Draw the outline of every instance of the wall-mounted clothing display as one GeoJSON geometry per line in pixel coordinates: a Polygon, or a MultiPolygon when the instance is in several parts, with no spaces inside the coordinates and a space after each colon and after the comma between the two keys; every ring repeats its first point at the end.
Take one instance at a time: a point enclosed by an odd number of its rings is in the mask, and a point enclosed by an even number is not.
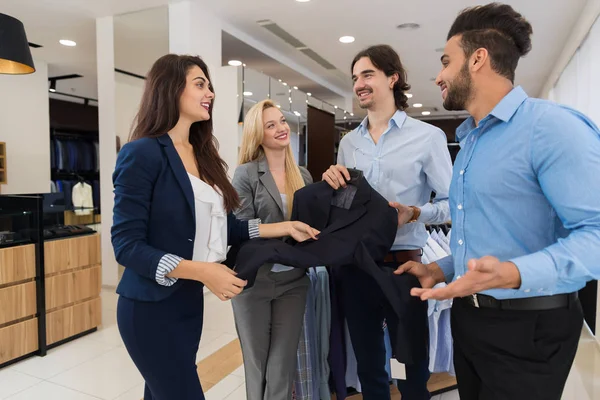
{"type": "Polygon", "coordinates": [[[99,151],[98,142],[84,139],[65,139],[54,137],[51,142],[51,168],[63,171],[99,171],[99,151]]]}
{"type": "Polygon", "coordinates": [[[65,193],[65,210],[74,211],[79,215],[89,215],[93,209],[95,214],[100,214],[100,185],[99,180],[94,180],[86,182],[82,182],[79,180],[56,180],[51,182],[51,192],[60,192],[65,193]],[[80,185],[79,189],[74,189],[80,185]]]}

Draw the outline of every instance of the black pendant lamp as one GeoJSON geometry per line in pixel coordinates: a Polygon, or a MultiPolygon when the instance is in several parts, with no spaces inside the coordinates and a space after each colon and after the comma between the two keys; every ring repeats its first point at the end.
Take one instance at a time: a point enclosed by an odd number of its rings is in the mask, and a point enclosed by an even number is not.
{"type": "Polygon", "coordinates": [[[0,13],[0,74],[29,74],[35,72],[35,68],[26,35],[23,23],[17,19],[7,15],[0,13]]]}

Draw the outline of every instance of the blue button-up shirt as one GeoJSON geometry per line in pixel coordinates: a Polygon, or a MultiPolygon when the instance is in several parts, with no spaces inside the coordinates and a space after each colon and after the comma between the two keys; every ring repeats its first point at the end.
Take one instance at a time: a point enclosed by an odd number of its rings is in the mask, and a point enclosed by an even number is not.
{"type": "Polygon", "coordinates": [[[521,287],[515,290],[495,289],[483,292],[498,299],[532,297],[575,292],[584,286],[587,280],[600,279],[600,131],[587,117],[567,107],[543,100],[529,98],[520,87],[515,87],[477,127],[471,117],[456,130],[461,149],[455,161],[450,194],[450,204],[453,226],[451,240],[452,256],[438,262],[449,281],[465,274],[467,261],[489,255],[517,264],[521,277],[521,287]]]}
{"type": "Polygon", "coordinates": [[[368,131],[368,118],[364,119],[359,127],[342,138],[338,152],[338,163],[347,167],[362,170],[366,179],[372,187],[388,200],[410,206],[417,206],[421,208],[421,215],[416,223],[407,224],[399,228],[392,250],[418,249],[424,247],[428,237],[424,223],[438,224],[448,221],[450,217],[448,194],[452,171],[452,164],[447,145],[446,135],[438,128],[424,122],[408,117],[405,112],[397,111],[390,120],[387,128],[376,144],[368,131]],[[432,191],[436,193],[435,202],[429,203],[432,191]]]}

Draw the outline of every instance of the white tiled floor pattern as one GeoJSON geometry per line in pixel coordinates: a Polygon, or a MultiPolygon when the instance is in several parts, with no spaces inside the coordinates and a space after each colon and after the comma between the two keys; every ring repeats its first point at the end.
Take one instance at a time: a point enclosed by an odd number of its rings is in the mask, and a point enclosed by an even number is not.
{"type": "MultiPolygon", "coordinates": [[[[120,338],[116,325],[115,315],[117,296],[109,291],[103,291],[103,326],[95,333],[62,346],[49,352],[45,358],[34,357],[7,368],[0,370],[0,399],[22,400],[141,400],[143,393],[143,380],[130,360],[120,338]]],[[[600,348],[591,336],[584,332],[574,367],[569,378],[563,400],[600,400],[600,348]]],[[[223,303],[211,294],[207,294],[205,305],[205,328],[197,358],[201,360],[236,338],[232,312],[230,303],[223,303]]],[[[206,393],[207,400],[245,400],[244,370],[240,367],[206,393]]],[[[456,391],[437,396],[434,400],[460,400],[456,391]]]]}

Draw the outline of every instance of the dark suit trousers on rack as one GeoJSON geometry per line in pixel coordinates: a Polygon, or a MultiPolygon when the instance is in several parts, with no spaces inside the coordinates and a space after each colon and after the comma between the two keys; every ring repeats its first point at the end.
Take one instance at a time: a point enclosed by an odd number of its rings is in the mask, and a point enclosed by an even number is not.
{"type": "Polygon", "coordinates": [[[502,310],[487,308],[476,308],[461,299],[455,299],[452,307],[451,322],[454,341],[454,362],[461,400],[528,400],[532,399],[559,400],[575,356],[581,332],[583,317],[580,303],[577,299],[565,308],[542,311],[524,311],[502,310]]]}

